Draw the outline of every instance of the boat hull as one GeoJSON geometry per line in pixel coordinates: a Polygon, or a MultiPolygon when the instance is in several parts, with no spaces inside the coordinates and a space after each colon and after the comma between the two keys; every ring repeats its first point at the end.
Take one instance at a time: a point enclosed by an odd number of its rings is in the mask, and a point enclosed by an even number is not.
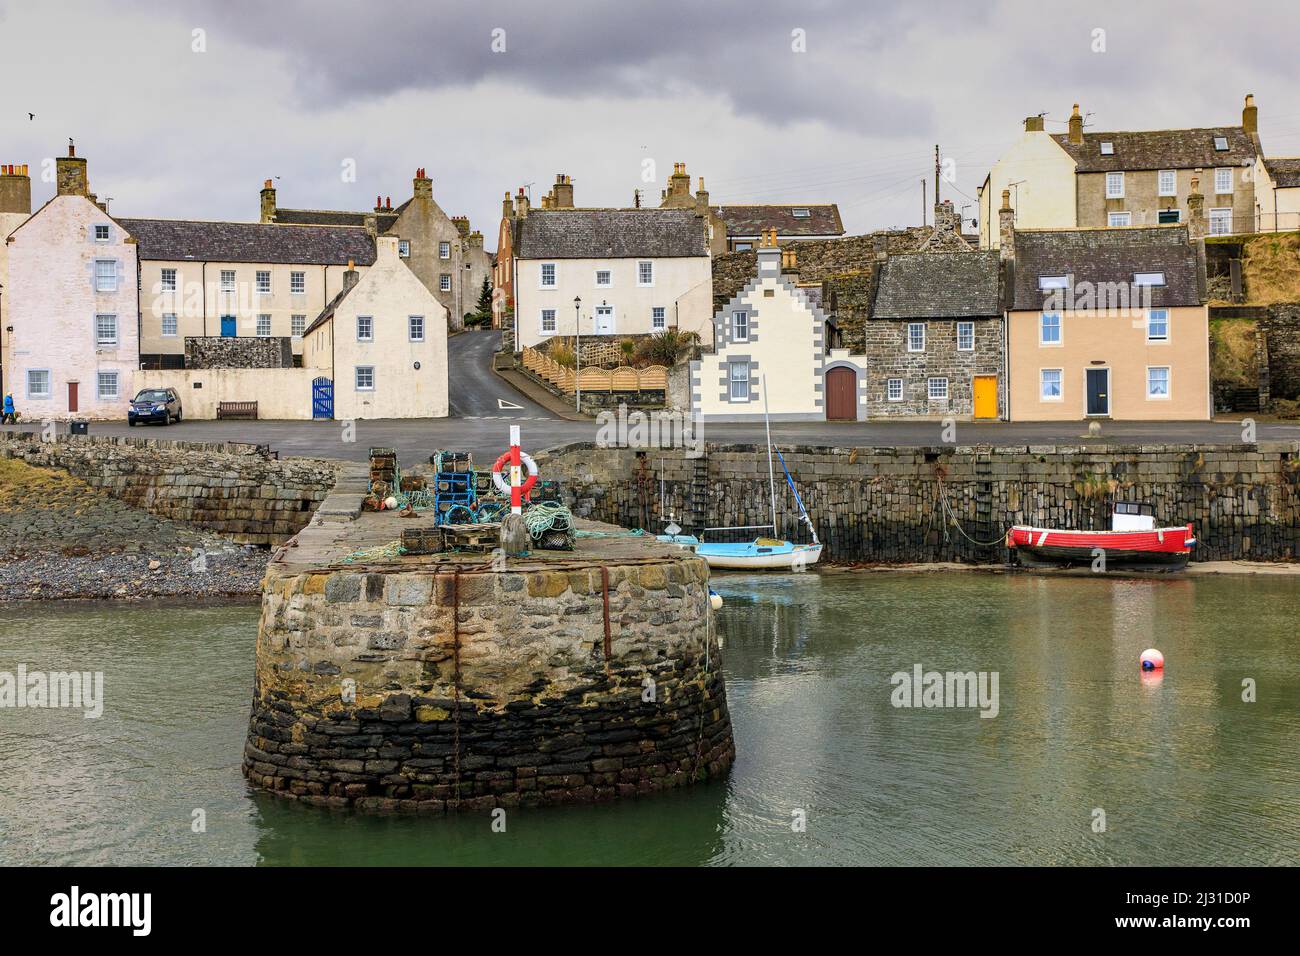
{"type": "Polygon", "coordinates": [[[1018,563],[1028,567],[1091,567],[1098,558],[1104,555],[1105,570],[1133,570],[1176,571],[1185,568],[1191,556],[1195,541],[1192,525],[1182,527],[1154,529],[1145,531],[1072,531],[1016,526],[1008,531],[1006,543],[1018,563]]]}

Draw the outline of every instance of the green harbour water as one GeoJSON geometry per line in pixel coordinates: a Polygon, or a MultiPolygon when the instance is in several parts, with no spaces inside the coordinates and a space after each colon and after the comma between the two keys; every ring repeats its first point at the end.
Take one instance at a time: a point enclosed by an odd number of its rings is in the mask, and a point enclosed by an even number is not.
{"type": "Polygon", "coordinates": [[[718,616],[738,757],[728,780],[690,790],[589,807],[508,811],[505,833],[493,832],[489,816],[380,818],[303,807],[250,791],[238,770],[249,711],[258,610],[254,605],[143,607],[50,604],[0,608],[0,671],[103,671],[105,704],[99,720],[71,710],[0,709],[0,864],[437,865],[1085,864],[1296,865],[1300,856],[1300,579],[1282,576],[1108,579],[957,573],[871,573],[715,577],[726,604],[718,616]],[[998,715],[986,720],[977,709],[903,709],[891,705],[891,674],[923,670],[998,672],[998,715]],[[1143,678],[1136,658],[1148,646],[1159,647],[1168,662],[1163,676],[1143,678]],[[1242,701],[1244,678],[1255,681],[1257,701],[1242,701]],[[192,830],[195,809],[206,817],[206,833],[192,830]],[[1093,832],[1097,809],[1105,812],[1105,832],[1093,832]],[[791,826],[798,812],[807,816],[802,833],[791,826]]]}

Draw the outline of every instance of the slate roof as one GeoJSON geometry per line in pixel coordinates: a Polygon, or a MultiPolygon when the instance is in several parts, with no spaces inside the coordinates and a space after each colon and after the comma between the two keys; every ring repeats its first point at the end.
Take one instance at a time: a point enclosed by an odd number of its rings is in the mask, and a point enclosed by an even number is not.
{"type": "Polygon", "coordinates": [[[1255,140],[1240,126],[1210,128],[1124,132],[1084,132],[1082,145],[1071,144],[1067,133],[1053,134],[1053,139],[1075,160],[1077,172],[1103,172],[1107,171],[1211,168],[1223,166],[1239,166],[1256,158],[1258,153],[1255,140]],[[1214,147],[1214,137],[1226,137],[1229,150],[1217,151],[1214,147]],[[1113,142],[1114,153],[1109,155],[1101,153],[1101,142],[1113,142]]]}
{"type": "Polygon", "coordinates": [[[708,256],[704,222],[691,209],[588,209],[532,210],[518,222],[518,232],[514,240],[515,254],[520,259],[627,258],[658,258],[708,256]]]}
{"type": "MultiPolygon", "coordinates": [[[[367,216],[372,214],[364,211],[291,209],[284,208],[276,208],[275,222],[279,224],[349,226],[364,227],[367,216]]],[[[382,233],[392,228],[401,212],[410,200],[396,208],[378,213],[374,213],[378,231],[382,233]]]]}
{"type": "Polygon", "coordinates": [[[1276,187],[1283,188],[1300,187],[1300,157],[1294,158],[1269,158],[1264,161],[1268,172],[1276,187]]]}
{"type": "Polygon", "coordinates": [[[1090,283],[1095,295],[1121,284],[1130,287],[1136,272],[1165,272],[1165,286],[1152,288],[1150,305],[1156,307],[1196,306],[1202,303],[1203,280],[1196,250],[1188,241],[1186,226],[1165,226],[1108,229],[1017,231],[1015,237],[1013,310],[1039,310],[1050,293],[1039,289],[1039,276],[1073,275],[1073,284],[1090,283]]]}
{"type": "Polygon", "coordinates": [[[993,317],[1001,314],[1000,277],[1000,253],[994,251],[981,251],[892,255],[883,263],[871,319],[912,319],[958,317],[993,317]]]}
{"type": "Polygon", "coordinates": [[[765,230],[775,228],[779,236],[839,236],[845,233],[837,204],[792,204],[729,205],[713,207],[725,225],[729,237],[757,237],[765,230]],[[809,217],[795,217],[792,211],[797,208],[809,210],[809,217]]]}
{"type": "Polygon", "coordinates": [[[343,226],[306,226],[274,224],[153,219],[118,219],[119,223],[138,241],[138,257],[143,260],[196,260],[222,262],[305,264],[346,264],[350,259],[360,265],[372,265],[375,258],[375,241],[363,228],[343,226]]]}

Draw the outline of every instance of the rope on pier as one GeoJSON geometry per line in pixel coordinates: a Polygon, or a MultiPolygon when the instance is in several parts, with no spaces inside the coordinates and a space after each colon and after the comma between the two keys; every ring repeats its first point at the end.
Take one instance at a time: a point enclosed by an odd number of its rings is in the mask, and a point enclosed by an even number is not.
{"type": "MultiPolygon", "coordinates": [[[[937,479],[940,502],[944,513],[959,533],[969,541],[979,547],[994,547],[1004,542],[1007,533],[1011,526],[1007,525],[997,539],[985,542],[977,540],[967,533],[962,527],[959,520],[948,499],[947,490],[942,478],[937,479]]],[[[947,524],[945,522],[945,537],[947,524]]]]}

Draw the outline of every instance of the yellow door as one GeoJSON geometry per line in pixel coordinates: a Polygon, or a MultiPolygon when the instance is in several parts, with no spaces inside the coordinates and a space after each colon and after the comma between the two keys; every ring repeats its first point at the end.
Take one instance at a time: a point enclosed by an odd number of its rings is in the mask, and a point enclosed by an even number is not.
{"type": "Polygon", "coordinates": [[[976,376],[973,380],[974,419],[998,419],[998,381],[996,376],[976,376]]]}

